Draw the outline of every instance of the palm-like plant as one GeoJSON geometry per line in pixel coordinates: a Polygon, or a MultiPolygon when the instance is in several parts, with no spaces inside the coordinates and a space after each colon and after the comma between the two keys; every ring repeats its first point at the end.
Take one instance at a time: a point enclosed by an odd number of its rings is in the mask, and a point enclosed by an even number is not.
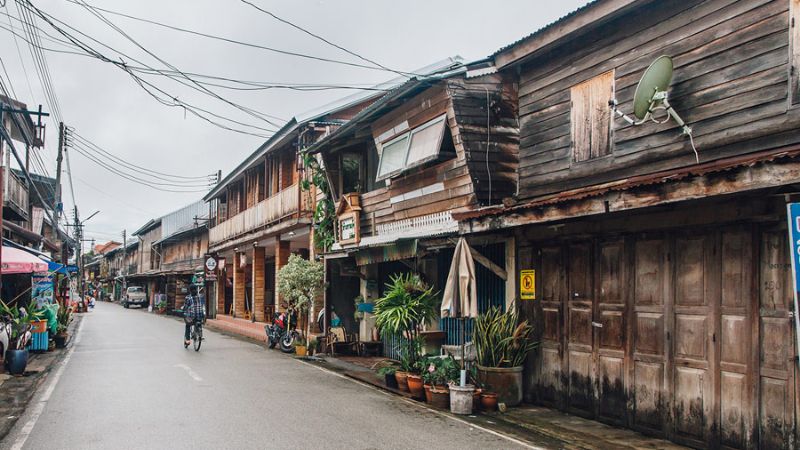
{"type": "Polygon", "coordinates": [[[436,293],[416,274],[399,274],[390,277],[391,282],[386,284],[387,290],[384,296],[376,301],[375,306],[376,323],[384,337],[400,335],[407,340],[407,344],[401,346],[402,360],[406,360],[406,366],[416,366],[421,353],[422,341],[420,334],[425,323],[435,319],[439,302],[436,293]]]}
{"type": "Polygon", "coordinates": [[[516,367],[522,365],[529,351],[536,347],[538,343],[532,340],[533,328],[527,320],[520,322],[517,312],[512,309],[504,313],[497,307],[493,307],[475,319],[475,342],[478,364],[485,367],[516,367]]]}

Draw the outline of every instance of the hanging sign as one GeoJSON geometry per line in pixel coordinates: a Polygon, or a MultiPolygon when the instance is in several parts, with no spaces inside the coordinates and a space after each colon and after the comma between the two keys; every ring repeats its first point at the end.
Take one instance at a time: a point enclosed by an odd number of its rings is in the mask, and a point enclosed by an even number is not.
{"type": "Polygon", "coordinates": [[[205,271],[205,281],[216,281],[216,270],[218,266],[217,259],[211,255],[207,255],[204,265],[205,271]]]}
{"type": "Polygon", "coordinates": [[[48,274],[34,274],[32,277],[32,281],[31,296],[32,300],[36,301],[37,307],[40,308],[47,304],[50,304],[54,302],[54,289],[52,276],[48,274]]]}
{"type": "Polygon", "coordinates": [[[800,203],[789,203],[787,207],[788,230],[789,234],[790,249],[792,268],[792,275],[794,299],[794,306],[795,334],[797,341],[798,348],[800,348],[800,314],[798,314],[798,301],[800,285],[800,267],[797,266],[800,264],[800,203]]]}
{"type": "Polygon", "coordinates": [[[535,270],[520,270],[520,298],[523,300],[535,300],[536,296],[535,291],[535,270]]]}

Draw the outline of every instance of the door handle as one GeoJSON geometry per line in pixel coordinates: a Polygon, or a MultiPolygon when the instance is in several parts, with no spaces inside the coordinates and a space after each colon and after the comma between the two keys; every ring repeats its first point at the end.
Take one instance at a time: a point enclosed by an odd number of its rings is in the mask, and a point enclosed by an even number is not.
{"type": "Polygon", "coordinates": [[[603,326],[603,324],[601,323],[592,321],[591,324],[594,327],[598,328],[602,328],[603,326]]]}

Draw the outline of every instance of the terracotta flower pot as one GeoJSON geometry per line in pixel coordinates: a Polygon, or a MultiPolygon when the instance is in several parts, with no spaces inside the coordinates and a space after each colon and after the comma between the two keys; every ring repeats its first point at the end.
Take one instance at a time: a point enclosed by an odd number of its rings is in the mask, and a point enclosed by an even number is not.
{"type": "Polygon", "coordinates": [[[425,398],[426,403],[432,403],[432,399],[430,390],[432,386],[429,384],[424,384],[425,398]]]}
{"type": "Polygon", "coordinates": [[[449,389],[435,386],[433,386],[426,391],[426,395],[430,396],[428,403],[437,408],[444,409],[450,409],[450,393],[449,389]]]}
{"type": "Polygon", "coordinates": [[[492,412],[497,409],[498,399],[498,394],[491,392],[481,392],[481,410],[488,412],[492,412]]]}
{"type": "Polygon", "coordinates": [[[485,367],[477,364],[478,379],[483,387],[497,394],[498,402],[504,403],[508,406],[515,406],[520,404],[522,400],[522,366],[503,368],[485,367]]]}
{"type": "Polygon", "coordinates": [[[419,374],[409,374],[407,378],[407,382],[409,391],[413,396],[415,398],[420,399],[424,399],[424,390],[422,378],[419,374]]]}
{"type": "Polygon", "coordinates": [[[409,387],[407,382],[408,372],[396,371],[395,376],[399,390],[405,392],[409,392],[409,387]]]}

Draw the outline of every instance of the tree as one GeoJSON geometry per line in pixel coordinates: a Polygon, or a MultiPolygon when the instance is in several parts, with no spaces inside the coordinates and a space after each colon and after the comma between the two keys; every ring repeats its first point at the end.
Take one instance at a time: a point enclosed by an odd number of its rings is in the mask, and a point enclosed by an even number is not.
{"type": "MultiPolygon", "coordinates": [[[[287,264],[278,271],[278,292],[289,305],[298,311],[304,313],[308,316],[315,298],[323,293],[324,267],[322,263],[311,260],[307,260],[293,253],[289,258],[287,264]]],[[[308,317],[305,337],[306,341],[310,335],[312,318],[308,317]]]]}

